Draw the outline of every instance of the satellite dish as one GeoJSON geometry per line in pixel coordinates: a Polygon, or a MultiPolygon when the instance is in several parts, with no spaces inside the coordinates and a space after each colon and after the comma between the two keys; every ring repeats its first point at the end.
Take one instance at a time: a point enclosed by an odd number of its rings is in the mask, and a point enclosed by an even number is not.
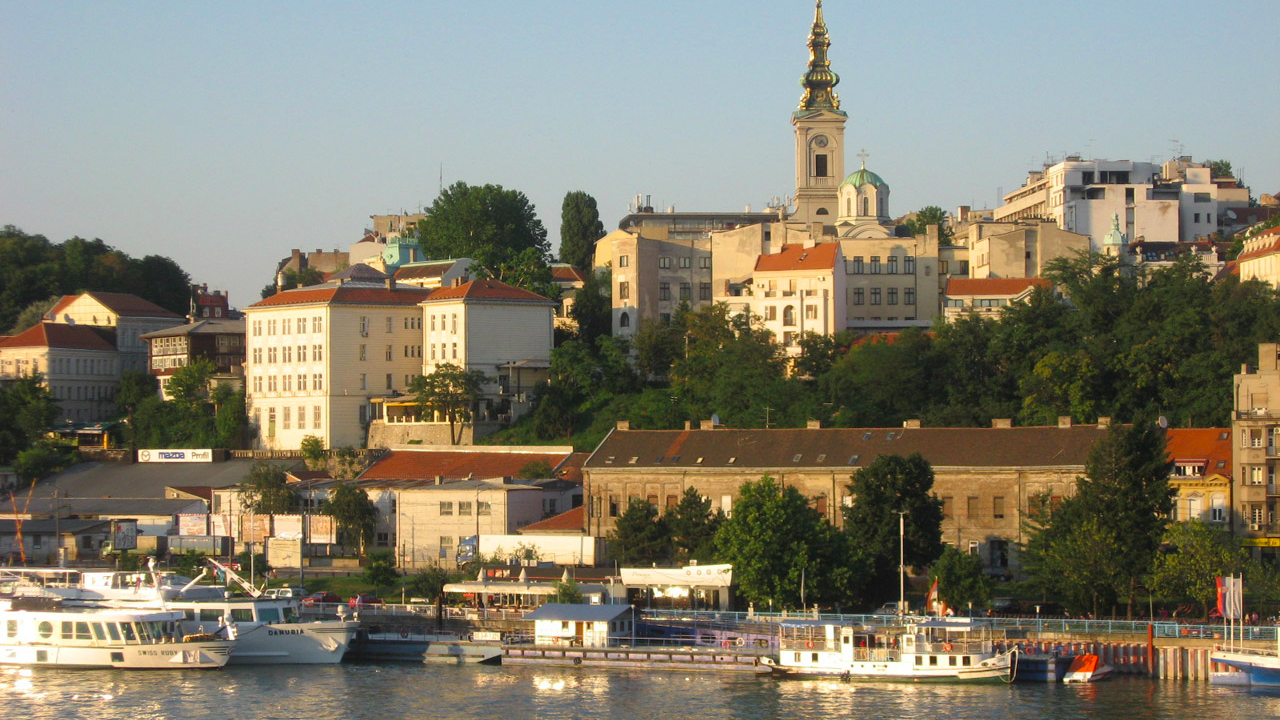
{"type": "Polygon", "coordinates": [[[1157,420],[1158,426],[1163,429],[1167,429],[1169,426],[1169,422],[1166,416],[1160,415],[1157,420]]]}
{"type": "Polygon", "coordinates": [[[718,413],[714,413],[711,417],[711,421],[714,426],[718,426],[722,423],[719,416],[718,413]]]}

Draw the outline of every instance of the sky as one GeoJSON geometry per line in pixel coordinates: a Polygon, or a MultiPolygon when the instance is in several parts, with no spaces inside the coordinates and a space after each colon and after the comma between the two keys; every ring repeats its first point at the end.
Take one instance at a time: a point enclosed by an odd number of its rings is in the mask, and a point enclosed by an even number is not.
{"type": "MultiPolygon", "coordinates": [[[[792,114],[800,98],[814,4],[809,0],[360,2],[0,2],[0,221],[57,242],[73,236],[100,239],[135,256],[166,254],[211,289],[229,290],[233,307],[251,304],[291,249],[347,249],[372,224],[368,216],[429,207],[442,182],[492,183],[527,194],[557,248],[564,193],[580,189],[596,197],[606,229],[616,228],[636,194],[649,195],[655,208],[732,212],[794,194],[792,114]]],[[[1089,1],[1067,3],[827,0],[823,7],[846,125],[846,170],[857,169],[857,150],[891,186],[890,213],[897,216],[926,205],[992,207],[1046,161],[1073,152],[1096,158],[1163,161],[1177,154],[1228,159],[1254,194],[1279,193],[1280,43],[1275,42],[1273,2],[1089,1]]]]}

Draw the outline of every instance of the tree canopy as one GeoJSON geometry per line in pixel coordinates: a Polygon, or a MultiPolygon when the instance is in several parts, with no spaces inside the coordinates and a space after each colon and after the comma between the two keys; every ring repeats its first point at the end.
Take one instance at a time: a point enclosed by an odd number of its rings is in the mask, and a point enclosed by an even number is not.
{"type": "Polygon", "coordinates": [[[646,566],[654,563],[667,561],[671,557],[672,549],[669,529],[663,518],[659,517],[657,509],[651,504],[639,498],[632,498],[627,507],[616,519],[615,529],[609,535],[610,556],[621,565],[646,566]]]}
{"type": "Polygon", "coordinates": [[[254,462],[240,488],[243,503],[251,511],[258,514],[287,514],[297,512],[299,505],[299,497],[295,490],[289,486],[284,472],[279,466],[260,460],[254,462]]]}
{"type": "Polygon", "coordinates": [[[364,489],[349,482],[340,482],[331,491],[328,497],[321,504],[320,511],[332,517],[337,528],[340,543],[348,547],[356,547],[362,556],[367,545],[371,540],[377,524],[378,510],[364,489]]]}
{"type": "Polygon", "coordinates": [[[600,220],[596,199],[584,191],[571,191],[566,194],[562,204],[559,255],[561,261],[588,272],[592,265],[595,242],[605,235],[604,227],[600,220]]]}
{"type": "Polygon", "coordinates": [[[445,418],[449,424],[451,445],[461,443],[462,428],[460,424],[469,421],[473,415],[483,384],[488,378],[479,370],[468,370],[450,363],[440,364],[431,374],[414,378],[407,390],[415,396],[417,403],[428,410],[445,418]]]}

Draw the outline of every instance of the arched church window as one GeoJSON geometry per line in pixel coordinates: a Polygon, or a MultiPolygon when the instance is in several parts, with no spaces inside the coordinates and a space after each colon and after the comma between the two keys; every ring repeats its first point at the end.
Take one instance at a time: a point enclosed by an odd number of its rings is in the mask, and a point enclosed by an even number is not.
{"type": "Polygon", "coordinates": [[[818,208],[815,214],[820,216],[824,216],[829,215],[828,209],[824,208],[818,208]]]}
{"type": "Polygon", "coordinates": [[[622,312],[619,318],[619,327],[624,328],[630,327],[630,320],[628,312],[622,312]]]}
{"type": "Polygon", "coordinates": [[[863,196],[861,206],[861,215],[865,216],[869,215],[869,199],[863,196]]]}

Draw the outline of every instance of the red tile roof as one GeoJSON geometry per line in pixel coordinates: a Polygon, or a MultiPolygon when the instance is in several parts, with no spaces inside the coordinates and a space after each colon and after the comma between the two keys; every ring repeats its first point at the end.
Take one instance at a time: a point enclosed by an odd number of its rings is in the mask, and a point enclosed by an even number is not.
{"type": "Polygon", "coordinates": [[[1169,458],[1179,463],[1203,462],[1203,474],[1217,473],[1231,478],[1232,472],[1233,449],[1231,441],[1232,433],[1230,428],[1187,428],[1167,430],[1167,451],[1169,458]]]}
{"type": "Polygon", "coordinates": [[[384,287],[352,286],[343,285],[313,286],[283,291],[249,306],[249,308],[311,304],[405,305],[415,305],[424,300],[430,295],[430,291],[415,287],[397,287],[394,291],[384,287]]]}
{"type": "Polygon", "coordinates": [[[542,532],[564,532],[575,531],[580,533],[585,532],[585,506],[583,505],[543,520],[524,526],[517,531],[521,534],[536,534],[542,532]]]}
{"type": "Polygon", "coordinates": [[[787,244],[778,253],[758,256],[755,271],[833,270],[840,244],[832,242],[818,244],[807,248],[799,244],[787,244]]]}
{"type": "Polygon", "coordinates": [[[518,288],[493,279],[482,279],[469,281],[458,286],[437,288],[431,294],[427,301],[434,301],[463,299],[496,300],[520,302],[532,302],[553,304],[551,300],[524,289],[518,288]]]}
{"type": "Polygon", "coordinates": [[[399,267],[393,275],[397,279],[440,278],[457,263],[454,259],[447,261],[433,261],[427,264],[422,264],[399,267]]]}
{"type": "Polygon", "coordinates": [[[551,265],[552,277],[553,281],[558,282],[585,282],[586,279],[582,272],[573,266],[561,265],[551,265]]]}
{"type": "Polygon", "coordinates": [[[1051,287],[1050,281],[1042,278],[951,278],[948,282],[945,294],[949,296],[1014,296],[1022,293],[1030,288],[1037,286],[1047,288],[1051,287]]]}
{"type": "MultiPolygon", "coordinates": [[[[179,318],[183,317],[135,295],[123,293],[117,293],[94,291],[89,291],[82,294],[92,297],[109,310],[121,316],[132,317],[148,317],[179,318]]],[[[81,296],[77,295],[64,295],[50,312],[50,317],[54,317],[81,296]]]]}
{"type": "Polygon", "coordinates": [[[1236,259],[1237,263],[1249,259],[1273,253],[1280,249],[1280,227],[1276,227],[1259,233],[1250,238],[1246,242],[1250,244],[1261,241],[1260,246],[1250,251],[1241,253],[1236,259]]]}
{"type": "Polygon", "coordinates": [[[361,480],[408,480],[431,479],[439,476],[446,480],[464,479],[468,477],[481,478],[516,477],[524,467],[531,463],[541,461],[555,469],[570,456],[571,452],[548,453],[526,452],[486,451],[473,446],[466,450],[450,451],[428,450],[393,450],[359,476],[361,480]]]}
{"type": "Polygon", "coordinates": [[[0,347],[10,348],[27,347],[40,347],[103,350],[114,351],[116,347],[90,327],[60,323],[44,322],[0,342],[0,347]]]}

